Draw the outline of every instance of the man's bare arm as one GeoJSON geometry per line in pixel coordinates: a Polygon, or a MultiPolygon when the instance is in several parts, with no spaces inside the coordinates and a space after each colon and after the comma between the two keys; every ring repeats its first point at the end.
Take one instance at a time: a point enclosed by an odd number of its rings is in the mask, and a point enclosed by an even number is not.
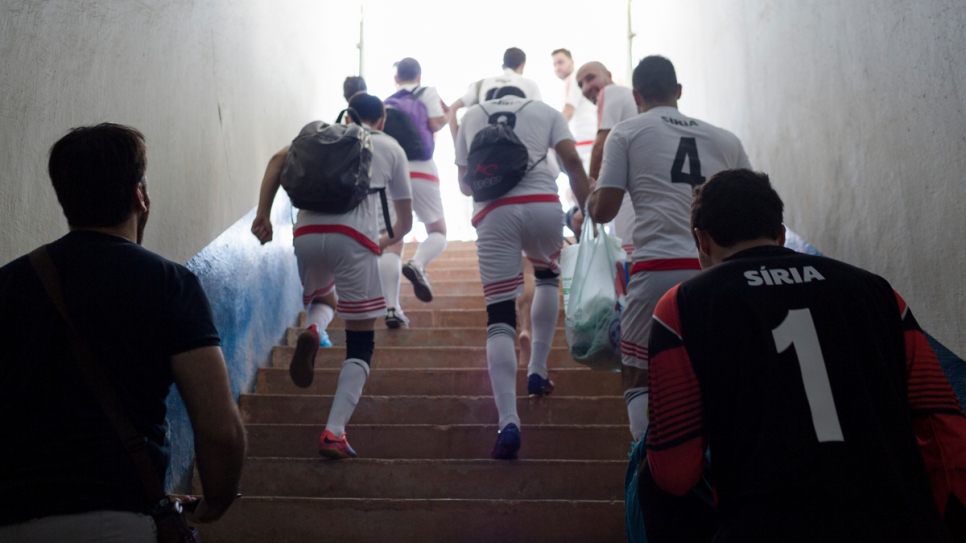
{"type": "Polygon", "coordinates": [[[380,249],[384,249],[402,240],[404,236],[410,232],[412,227],[412,199],[402,199],[400,200],[393,200],[393,204],[397,219],[392,226],[394,237],[389,238],[387,234],[380,235],[379,243],[380,249]]]}
{"type": "Polygon", "coordinates": [[[227,370],[221,349],[217,345],[190,350],[171,357],[171,365],[176,385],[185,403],[193,430],[195,445],[196,465],[201,482],[204,496],[193,517],[196,522],[212,522],[221,517],[227,510],[236,496],[246,448],[246,439],[244,427],[230,387],[227,370]]]}
{"type": "Polygon", "coordinates": [[[461,193],[467,196],[472,196],[472,190],[470,186],[464,182],[464,178],[466,174],[467,170],[467,166],[458,166],[458,177],[460,189],[461,193]]]}
{"type": "Polygon", "coordinates": [[[448,119],[446,115],[430,118],[428,120],[428,124],[430,131],[434,133],[438,131],[448,124],[448,119]]]}
{"type": "Polygon", "coordinates": [[[266,169],[260,189],[258,206],[255,218],[251,230],[263,245],[272,240],[273,232],[270,216],[272,206],[281,181],[281,174],[285,159],[290,147],[286,146],[275,154],[270,160],[266,169]]]}
{"type": "Polygon", "coordinates": [[[604,145],[610,130],[598,130],[592,149],[590,164],[588,174],[589,177],[596,179],[599,177],[599,173],[602,163],[604,145]]]}
{"type": "Polygon", "coordinates": [[[465,106],[462,97],[450,105],[448,113],[449,117],[449,124],[454,142],[456,141],[458,133],[459,125],[458,127],[457,113],[459,109],[465,106]]]}
{"type": "Polygon", "coordinates": [[[588,212],[590,217],[598,224],[603,224],[612,221],[616,216],[620,208],[623,201],[624,193],[623,189],[605,187],[595,190],[588,200],[588,212]]]}
{"type": "Polygon", "coordinates": [[[574,106],[570,104],[566,104],[562,112],[565,119],[569,122],[572,118],[575,112],[574,106]]]}
{"type": "Polygon", "coordinates": [[[579,207],[583,208],[590,193],[590,183],[588,177],[584,171],[582,162],[577,154],[573,140],[568,139],[560,142],[555,146],[555,150],[559,159],[562,163],[570,181],[570,185],[579,207]]]}

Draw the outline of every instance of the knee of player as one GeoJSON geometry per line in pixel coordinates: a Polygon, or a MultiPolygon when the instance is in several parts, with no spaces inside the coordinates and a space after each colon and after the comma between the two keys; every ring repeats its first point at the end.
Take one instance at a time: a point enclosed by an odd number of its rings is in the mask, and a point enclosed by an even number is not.
{"type": "Polygon", "coordinates": [[[559,284],[559,272],[549,269],[541,269],[539,270],[535,269],[534,274],[536,286],[550,286],[557,287],[559,284]]]}
{"type": "Polygon", "coordinates": [[[515,330],[517,326],[515,300],[510,300],[493,303],[487,305],[488,320],[487,325],[488,327],[499,324],[505,324],[515,330]]]}
{"type": "Polygon", "coordinates": [[[346,359],[356,359],[361,360],[370,366],[374,350],[374,330],[350,330],[346,329],[346,359]]]}

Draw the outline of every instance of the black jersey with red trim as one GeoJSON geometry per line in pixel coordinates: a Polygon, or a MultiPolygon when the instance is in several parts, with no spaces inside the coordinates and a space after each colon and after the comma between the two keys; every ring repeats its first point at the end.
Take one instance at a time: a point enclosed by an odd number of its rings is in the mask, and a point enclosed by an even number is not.
{"type": "Polygon", "coordinates": [[[650,343],[648,460],[658,486],[681,496],[700,478],[705,447],[710,447],[711,464],[722,526],[714,541],[948,541],[940,512],[950,496],[966,497],[966,418],[912,314],[883,278],[832,259],[797,253],[778,246],[764,246],[743,251],[669,291],[657,306],[650,343]]]}

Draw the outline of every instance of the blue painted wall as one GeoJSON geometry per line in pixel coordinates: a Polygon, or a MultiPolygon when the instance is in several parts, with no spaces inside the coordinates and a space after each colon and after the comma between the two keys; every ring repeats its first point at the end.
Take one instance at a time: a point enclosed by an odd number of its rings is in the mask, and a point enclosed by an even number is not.
{"type": "MultiPolygon", "coordinates": [[[[272,348],[281,342],[287,327],[294,325],[302,308],[301,289],[292,243],[292,207],[286,195],[280,191],[273,209],[274,239],[263,247],[249,231],[256,212],[250,211],[188,262],[187,267],[197,275],[210,301],[216,326],[221,336],[221,347],[226,358],[232,389],[236,399],[240,393],[252,390],[258,368],[270,365],[272,348]]],[[[176,387],[172,387],[167,401],[171,458],[166,484],[170,493],[186,493],[190,491],[194,456],[192,430],[185,407],[176,387]]]]}

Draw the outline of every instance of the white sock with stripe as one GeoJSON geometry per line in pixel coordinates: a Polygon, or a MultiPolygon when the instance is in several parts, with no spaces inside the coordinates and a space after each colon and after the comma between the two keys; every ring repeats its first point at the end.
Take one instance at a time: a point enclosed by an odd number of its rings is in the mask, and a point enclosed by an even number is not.
{"type": "Polygon", "coordinates": [[[520,419],[517,412],[516,395],[516,356],[514,342],[515,330],[507,324],[500,323],[487,326],[488,337],[486,345],[487,359],[492,389],[499,417],[499,425],[500,431],[511,422],[520,427],[520,419]]]}
{"type": "Polygon", "coordinates": [[[369,374],[369,366],[361,359],[347,359],[343,363],[338,380],[337,388],[328,418],[325,429],[331,431],[336,437],[340,436],[345,432],[345,428],[361,396],[363,388],[369,374]]]}
{"type": "Polygon", "coordinates": [[[306,316],[307,325],[315,324],[320,332],[325,331],[334,318],[335,310],[330,306],[324,303],[318,302],[312,302],[307,309],[307,318],[306,316]]]}
{"type": "Polygon", "coordinates": [[[554,336],[559,313],[559,295],[557,278],[551,279],[537,279],[536,286],[531,308],[532,337],[531,348],[531,355],[528,367],[528,374],[538,374],[544,379],[548,378],[547,362],[554,336]]]}
{"type": "Polygon", "coordinates": [[[428,233],[427,239],[420,243],[412,259],[420,270],[424,270],[427,265],[444,251],[447,245],[446,236],[438,232],[428,233]]]}
{"type": "Polygon", "coordinates": [[[400,310],[399,300],[399,296],[401,276],[401,257],[396,253],[389,251],[384,251],[378,260],[379,272],[387,306],[400,310]]]}
{"type": "Polygon", "coordinates": [[[635,442],[639,441],[644,434],[647,427],[648,389],[645,387],[635,387],[627,390],[624,393],[627,406],[630,424],[630,430],[635,442]]]}

